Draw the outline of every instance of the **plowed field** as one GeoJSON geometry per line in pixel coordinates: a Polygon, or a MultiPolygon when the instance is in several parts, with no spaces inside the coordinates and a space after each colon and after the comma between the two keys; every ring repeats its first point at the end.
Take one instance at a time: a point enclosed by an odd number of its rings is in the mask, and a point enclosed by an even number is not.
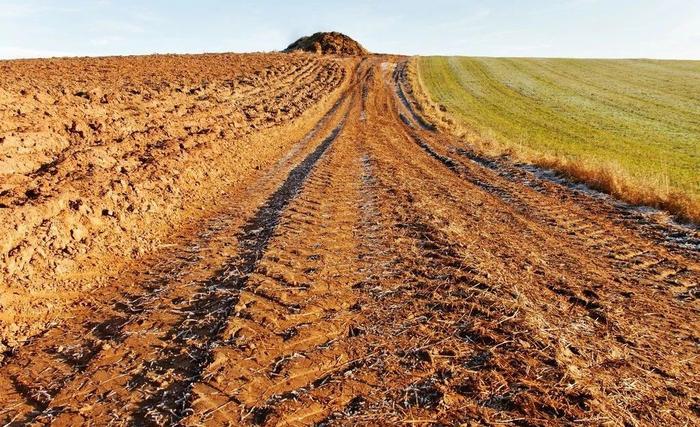
{"type": "MultiPolygon", "coordinates": [[[[695,425],[700,417],[700,235],[698,231],[563,181],[546,172],[498,159],[483,158],[459,139],[440,133],[417,111],[406,76],[407,58],[372,56],[359,60],[298,54],[237,57],[150,58],[96,61],[89,81],[110,82],[106,106],[100,103],[102,91],[67,99],[78,87],[68,87],[58,101],[30,101],[36,87],[62,87],[55,66],[65,73],[83,63],[16,63],[16,89],[25,84],[29,95],[6,91],[55,117],[80,116],[67,124],[27,131],[45,122],[4,109],[2,126],[16,126],[15,135],[67,132],[68,142],[54,146],[2,142],[0,155],[24,156],[37,162],[3,170],[3,223],[13,224],[2,240],[7,292],[1,303],[19,320],[46,319],[25,330],[5,330],[7,350],[0,364],[0,424],[105,425],[432,425],[695,425]],[[63,230],[66,242],[53,246],[40,238],[58,224],[84,224],[84,234],[63,230]],[[128,82],[130,61],[154,61],[153,71],[137,63],[138,83],[128,82]],[[60,282],[49,264],[57,258],[70,261],[60,282]],[[39,314],[16,307],[31,307],[37,294],[46,296],[39,314]],[[27,212],[41,212],[34,225],[21,231],[27,212]],[[90,125],[95,108],[114,120],[90,125]],[[49,204],[56,203],[60,221],[49,218],[49,204]],[[158,202],[160,214],[152,214],[147,205],[158,202]],[[13,260],[28,249],[25,265],[13,260]],[[123,135],[127,120],[135,134],[123,135]],[[248,85],[241,76],[256,76],[248,85]]],[[[28,110],[12,97],[12,109],[28,110]]]]}

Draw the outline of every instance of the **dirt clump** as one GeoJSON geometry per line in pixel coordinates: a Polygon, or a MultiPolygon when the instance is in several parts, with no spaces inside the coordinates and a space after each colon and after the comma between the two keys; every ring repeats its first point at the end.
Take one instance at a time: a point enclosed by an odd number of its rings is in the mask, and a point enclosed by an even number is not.
{"type": "Polygon", "coordinates": [[[349,37],[339,32],[318,32],[310,36],[302,37],[287,47],[286,52],[303,51],[320,54],[331,54],[357,56],[367,55],[369,53],[361,44],[349,37]]]}

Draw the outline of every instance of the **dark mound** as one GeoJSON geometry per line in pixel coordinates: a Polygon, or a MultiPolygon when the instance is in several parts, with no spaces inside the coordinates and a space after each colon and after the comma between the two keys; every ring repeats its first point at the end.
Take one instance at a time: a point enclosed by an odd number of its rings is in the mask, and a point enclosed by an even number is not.
{"type": "Polygon", "coordinates": [[[368,54],[367,50],[355,40],[341,33],[335,32],[319,32],[310,36],[300,38],[288,47],[284,52],[303,51],[321,54],[354,55],[359,56],[368,54]]]}

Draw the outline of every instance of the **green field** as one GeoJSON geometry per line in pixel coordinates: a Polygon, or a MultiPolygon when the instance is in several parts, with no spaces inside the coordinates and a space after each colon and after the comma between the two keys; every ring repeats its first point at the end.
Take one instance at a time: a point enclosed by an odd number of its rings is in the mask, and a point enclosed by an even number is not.
{"type": "Polygon", "coordinates": [[[459,123],[506,146],[524,148],[528,152],[554,156],[589,166],[617,170],[629,183],[650,189],[663,198],[675,192],[690,196],[694,207],[700,198],[700,61],[541,59],[446,57],[423,57],[418,60],[418,73],[421,85],[433,102],[444,105],[449,115],[459,123]]]}

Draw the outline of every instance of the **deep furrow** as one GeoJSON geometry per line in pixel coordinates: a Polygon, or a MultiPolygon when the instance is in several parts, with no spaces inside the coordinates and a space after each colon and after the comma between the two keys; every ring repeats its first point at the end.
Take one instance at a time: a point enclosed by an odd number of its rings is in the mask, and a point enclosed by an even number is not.
{"type": "Polygon", "coordinates": [[[394,73],[394,78],[397,95],[415,122],[423,129],[429,131],[435,131],[436,127],[434,124],[430,123],[421,115],[417,113],[414,106],[406,95],[404,85],[405,87],[407,68],[407,62],[403,61],[396,65],[394,73]]]}
{"type": "Polygon", "coordinates": [[[276,81],[266,81],[266,85],[257,85],[246,91],[240,91],[241,95],[230,98],[233,100],[238,100],[247,97],[254,97],[263,94],[269,96],[271,90],[285,90],[280,93],[286,93],[286,88],[288,88],[290,83],[296,82],[302,80],[303,76],[307,76],[311,70],[317,71],[322,67],[317,61],[307,61],[300,67],[295,65],[290,72],[283,76],[278,76],[276,81]]]}

